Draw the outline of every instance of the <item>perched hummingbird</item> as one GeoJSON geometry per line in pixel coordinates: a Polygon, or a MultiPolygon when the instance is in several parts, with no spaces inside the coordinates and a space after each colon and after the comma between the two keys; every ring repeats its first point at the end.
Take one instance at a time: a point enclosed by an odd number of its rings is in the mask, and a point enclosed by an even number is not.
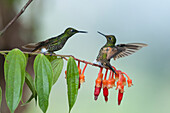
{"type": "Polygon", "coordinates": [[[117,58],[124,57],[130,55],[143,47],[147,46],[147,44],[141,43],[135,43],[121,44],[115,45],[116,41],[116,39],[114,35],[106,35],[100,32],[97,32],[100,34],[104,36],[107,40],[107,42],[100,50],[96,60],[98,64],[106,68],[112,69],[111,70],[115,73],[116,73],[114,69],[112,67],[110,63],[111,58],[113,58],[115,61],[117,58]]]}
{"type": "Polygon", "coordinates": [[[26,44],[28,45],[23,46],[23,48],[27,49],[31,49],[33,53],[34,52],[39,52],[44,53],[48,52],[52,54],[54,51],[58,51],[58,50],[62,49],[68,39],[72,36],[77,33],[88,33],[85,31],[79,31],[73,28],[69,28],[71,27],[67,28],[64,32],[65,33],[60,34],[59,36],[53,37],[44,41],[39,42],[34,44],[35,43],[26,44]]]}

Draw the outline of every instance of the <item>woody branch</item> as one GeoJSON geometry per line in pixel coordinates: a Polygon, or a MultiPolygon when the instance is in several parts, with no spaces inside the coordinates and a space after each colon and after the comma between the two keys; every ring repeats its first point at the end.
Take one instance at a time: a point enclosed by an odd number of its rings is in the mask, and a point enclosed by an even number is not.
{"type": "MultiPolygon", "coordinates": [[[[98,67],[102,67],[100,65],[96,64],[83,60],[76,58],[72,55],[64,55],[52,54],[53,57],[54,56],[58,56],[65,59],[66,60],[68,59],[65,57],[72,57],[77,61],[87,64],[98,67]]],[[[31,55],[37,55],[41,53],[31,52],[26,52],[22,51],[23,53],[31,55]]],[[[1,54],[5,55],[3,54],[8,53],[10,52],[10,50],[6,50],[4,51],[0,51],[0,55],[1,54]]],[[[51,54],[48,53],[44,55],[49,55],[50,57],[51,54]]]]}
{"type": "Polygon", "coordinates": [[[33,0],[28,0],[28,1],[20,11],[7,25],[0,31],[0,36],[2,36],[7,29],[21,16],[25,11],[26,9],[30,4],[33,0]]]}

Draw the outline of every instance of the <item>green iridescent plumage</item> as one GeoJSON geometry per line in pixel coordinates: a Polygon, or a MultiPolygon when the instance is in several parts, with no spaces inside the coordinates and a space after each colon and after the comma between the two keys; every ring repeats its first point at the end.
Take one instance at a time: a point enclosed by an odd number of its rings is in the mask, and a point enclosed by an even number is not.
{"type": "Polygon", "coordinates": [[[44,53],[47,52],[54,53],[52,52],[57,51],[61,49],[62,49],[68,39],[72,36],[77,33],[88,33],[84,31],[79,31],[73,28],[68,28],[64,31],[65,32],[59,35],[60,36],[53,37],[44,41],[34,44],[29,44],[22,47],[26,49],[31,49],[33,53],[34,52],[40,52],[44,53]]]}
{"type": "Polygon", "coordinates": [[[98,33],[104,36],[107,40],[107,42],[100,50],[96,60],[99,64],[106,68],[108,68],[112,70],[114,73],[115,71],[112,67],[110,63],[110,60],[113,58],[115,60],[118,58],[127,56],[135,52],[143,47],[147,46],[147,44],[141,43],[135,43],[121,44],[115,45],[116,41],[116,39],[114,35],[104,35],[103,33],[99,32],[98,33]]]}

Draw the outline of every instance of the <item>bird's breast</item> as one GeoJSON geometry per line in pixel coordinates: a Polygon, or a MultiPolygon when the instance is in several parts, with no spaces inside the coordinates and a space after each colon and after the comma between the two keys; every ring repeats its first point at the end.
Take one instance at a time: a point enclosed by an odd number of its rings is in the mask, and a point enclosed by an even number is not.
{"type": "Polygon", "coordinates": [[[111,47],[104,47],[103,50],[104,53],[108,53],[112,51],[113,48],[111,47]]]}

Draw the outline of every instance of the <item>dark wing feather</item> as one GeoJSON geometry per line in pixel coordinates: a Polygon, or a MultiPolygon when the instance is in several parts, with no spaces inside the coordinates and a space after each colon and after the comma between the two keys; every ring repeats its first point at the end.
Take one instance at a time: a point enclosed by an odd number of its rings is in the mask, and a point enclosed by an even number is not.
{"type": "Polygon", "coordinates": [[[116,59],[130,55],[134,53],[143,47],[147,46],[147,44],[139,43],[130,43],[126,44],[119,44],[115,46],[116,47],[112,49],[115,49],[112,51],[115,51],[110,54],[110,52],[108,56],[107,54],[107,59],[111,59],[112,58],[116,59]]]}
{"type": "Polygon", "coordinates": [[[57,42],[59,40],[60,36],[55,36],[57,37],[53,37],[44,41],[38,43],[37,45],[39,45],[32,51],[35,51],[39,49],[39,48],[46,47],[51,44],[53,44],[57,42]]]}
{"type": "Polygon", "coordinates": [[[42,48],[43,47],[47,47],[49,44],[56,43],[60,37],[60,35],[57,37],[58,36],[54,37],[53,37],[44,41],[43,41],[36,43],[31,43],[23,46],[21,47],[28,50],[32,50],[34,52],[42,48]]]}
{"type": "Polygon", "coordinates": [[[45,47],[49,44],[49,40],[45,40],[47,41],[44,41],[37,43],[37,47],[36,45],[35,49],[32,50],[32,52],[34,52],[45,46],[45,47]]]}

